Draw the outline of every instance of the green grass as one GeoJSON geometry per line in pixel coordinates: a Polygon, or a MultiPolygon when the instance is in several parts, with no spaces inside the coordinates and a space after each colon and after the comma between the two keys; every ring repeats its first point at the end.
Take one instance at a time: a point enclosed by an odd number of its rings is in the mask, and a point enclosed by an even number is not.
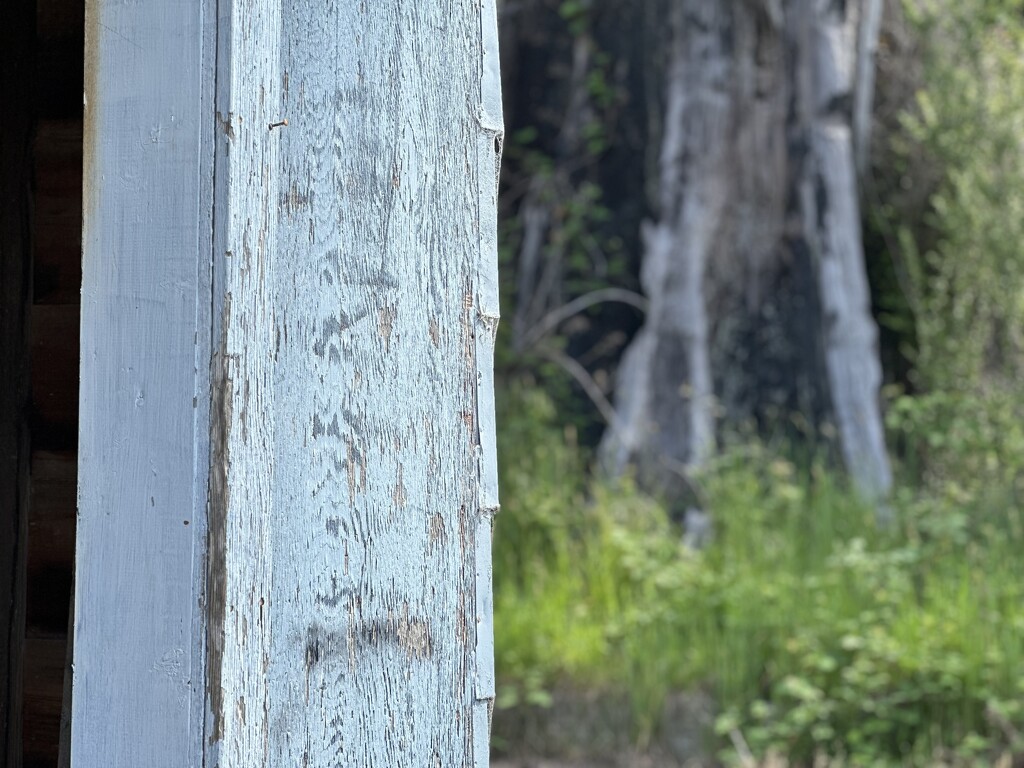
{"type": "Polygon", "coordinates": [[[667,692],[700,687],[712,693],[720,709],[717,728],[727,758],[730,731],[740,733],[756,755],[783,754],[795,765],[824,753],[861,765],[923,765],[939,753],[982,764],[1007,750],[1022,752],[1014,734],[1024,726],[1024,514],[1010,493],[997,489],[949,498],[902,491],[893,502],[899,522],[889,530],[878,530],[872,510],[859,503],[834,474],[815,464],[800,468],[754,444],[725,454],[701,477],[715,521],[715,539],[706,551],[690,552],[658,506],[626,487],[609,488],[587,480],[586,456],[556,424],[555,410],[543,396],[521,391],[508,395],[500,438],[503,504],[495,536],[495,604],[500,707],[549,703],[548,691],[563,685],[630,692],[639,743],[652,736],[667,692]]]}

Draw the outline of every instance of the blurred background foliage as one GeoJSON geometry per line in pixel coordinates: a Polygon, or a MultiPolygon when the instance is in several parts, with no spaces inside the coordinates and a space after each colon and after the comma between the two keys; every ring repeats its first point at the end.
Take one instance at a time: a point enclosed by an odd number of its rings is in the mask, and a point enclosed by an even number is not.
{"type": "Polygon", "coordinates": [[[521,3],[506,0],[501,9],[506,62],[507,135],[502,181],[503,322],[498,353],[498,416],[502,506],[495,532],[494,572],[499,684],[494,743],[516,753],[530,748],[502,741],[503,720],[522,710],[552,707],[559,691],[569,689],[626,696],[632,744],[642,749],[663,737],[665,702],[674,691],[702,691],[712,702],[704,756],[731,764],[850,765],[1020,765],[1024,759],[1024,404],[1021,387],[1024,356],[1024,6],[1008,0],[909,0],[889,5],[880,43],[872,159],[862,192],[865,257],[880,334],[888,447],[896,469],[892,525],[880,525],[871,506],[856,499],[830,451],[809,440],[734,426],[721,435],[718,453],[690,478],[714,525],[706,548],[687,547],[679,510],[644,495],[627,478],[612,482],[596,469],[596,446],[611,414],[615,365],[644,317],[639,285],[640,223],[648,214],[657,127],[636,103],[656,98],[656,52],[622,44],[639,26],[658,23],[652,4],[573,0],[521,3]],[[546,217],[536,263],[523,264],[524,239],[537,236],[536,217],[546,217]]]}

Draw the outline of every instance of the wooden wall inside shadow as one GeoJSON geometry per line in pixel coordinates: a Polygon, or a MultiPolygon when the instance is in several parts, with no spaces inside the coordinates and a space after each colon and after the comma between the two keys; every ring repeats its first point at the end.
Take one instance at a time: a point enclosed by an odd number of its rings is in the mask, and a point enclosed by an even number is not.
{"type": "Polygon", "coordinates": [[[36,127],[33,145],[33,271],[30,328],[31,401],[30,510],[28,518],[23,740],[24,768],[57,766],[74,558],[76,508],[82,205],[82,119],[84,0],[35,0],[36,58],[35,75],[36,127]]]}
{"type": "Polygon", "coordinates": [[[32,171],[31,142],[34,123],[34,5],[24,0],[15,0],[12,7],[5,6],[0,31],[0,160],[0,764],[17,768],[21,765],[22,703],[24,689],[26,585],[25,556],[29,503],[29,347],[32,270],[32,171]]]}

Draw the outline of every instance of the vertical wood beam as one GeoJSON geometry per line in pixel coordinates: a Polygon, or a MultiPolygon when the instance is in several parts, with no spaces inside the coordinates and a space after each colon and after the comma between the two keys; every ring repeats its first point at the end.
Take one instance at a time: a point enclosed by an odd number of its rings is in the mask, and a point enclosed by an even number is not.
{"type": "Polygon", "coordinates": [[[497,320],[496,190],[502,131],[494,1],[452,4],[438,0],[324,4],[316,1],[229,0],[210,10],[96,0],[87,19],[86,214],[79,534],[72,758],[75,766],[486,765],[494,689],[490,570],[491,523],[498,508],[494,435],[493,346],[497,320]]]}
{"type": "Polygon", "coordinates": [[[493,690],[490,590],[490,529],[497,506],[493,435],[492,354],[496,317],[496,177],[501,128],[494,5],[433,2],[324,3],[308,0],[284,4],[242,0],[232,4],[220,51],[230,51],[232,66],[218,85],[218,113],[224,121],[217,158],[215,288],[214,436],[210,529],[211,731],[220,765],[485,765],[493,690]]]}
{"type": "Polygon", "coordinates": [[[79,519],[76,550],[74,666],[71,748],[75,768],[200,765],[203,719],[202,565],[204,556],[207,425],[211,187],[212,77],[203,36],[213,28],[206,16],[211,4],[90,0],[86,10],[83,214],[83,263],[79,453],[79,519]]]}

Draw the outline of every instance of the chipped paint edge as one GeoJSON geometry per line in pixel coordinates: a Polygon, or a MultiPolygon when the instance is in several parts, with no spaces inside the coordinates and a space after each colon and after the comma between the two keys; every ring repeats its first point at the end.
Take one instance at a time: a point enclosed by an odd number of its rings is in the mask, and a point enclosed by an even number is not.
{"type": "Polygon", "coordinates": [[[479,123],[481,130],[477,140],[478,181],[479,186],[478,213],[480,238],[475,290],[476,317],[475,324],[477,383],[476,399],[478,434],[478,503],[474,558],[475,582],[476,643],[474,652],[473,763],[477,768],[485,768],[489,763],[490,728],[495,695],[492,553],[493,520],[499,509],[494,388],[494,349],[499,317],[497,218],[497,196],[504,127],[502,110],[496,1],[484,0],[481,4],[481,54],[479,123]]]}

